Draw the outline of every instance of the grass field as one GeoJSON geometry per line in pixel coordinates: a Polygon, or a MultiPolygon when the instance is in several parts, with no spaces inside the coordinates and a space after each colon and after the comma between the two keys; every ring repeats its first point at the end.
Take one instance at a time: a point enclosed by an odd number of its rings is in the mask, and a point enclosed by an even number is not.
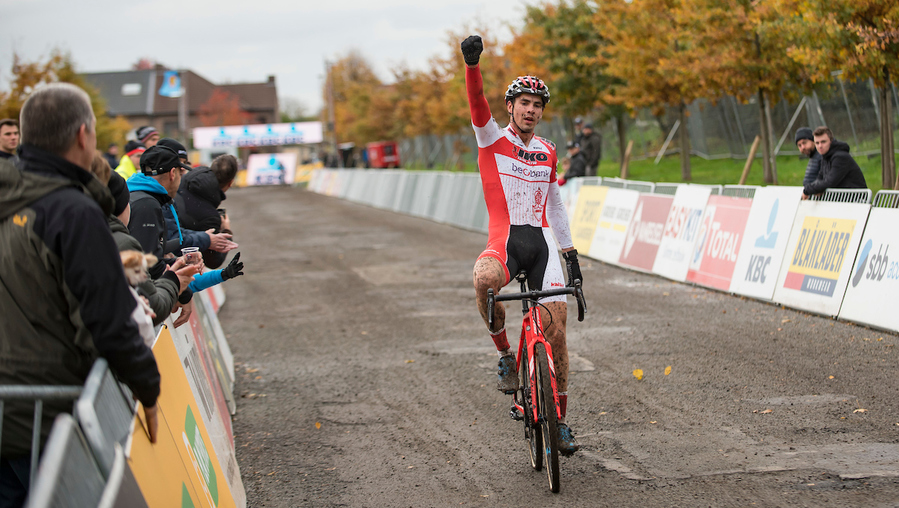
{"type": "MultiPolygon", "coordinates": [[[[701,184],[738,184],[746,160],[724,159],[708,160],[692,155],[691,160],[692,183],[701,184]]],[[[630,161],[628,179],[655,182],[682,182],[679,155],[665,156],[656,166],[653,159],[630,161]]],[[[801,186],[808,160],[793,156],[778,156],[777,161],[778,184],[784,186],[801,186]]],[[[875,193],[882,188],[881,167],[881,158],[879,154],[870,158],[865,156],[856,157],[856,161],[862,169],[869,188],[875,193]]],[[[746,184],[751,185],[764,185],[762,159],[756,158],[751,168],[746,184]]],[[[610,160],[601,160],[598,175],[605,177],[617,177],[620,173],[619,162],[610,160]]],[[[463,171],[476,171],[475,163],[467,162],[463,171]]]]}

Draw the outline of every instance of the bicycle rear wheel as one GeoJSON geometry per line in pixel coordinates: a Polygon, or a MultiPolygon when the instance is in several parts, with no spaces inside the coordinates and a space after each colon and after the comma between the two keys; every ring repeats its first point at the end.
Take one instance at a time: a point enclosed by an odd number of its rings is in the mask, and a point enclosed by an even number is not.
{"type": "Polygon", "coordinates": [[[525,431],[525,436],[529,443],[529,451],[530,461],[533,468],[538,471],[542,469],[543,461],[543,449],[541,427],[534,422],[533,413],[533,407],[531,399],[531,388],[528,364],[528,358],[526,354],[521,357],[519,372],[520,380],[521,405],[523,409],[524,415],[523,419],[525,431]]]}
{"type": "Polygon", "coordinates": [[[551,377],[547,355],[544,344],[537,342],[534,349],[536,377],[536,382],[538,393],[538,412],[541,418],[540,424],[543,441],[543,453],[546,463],[546,470],[551,492],[559,493],[560,487],[559,458],[558,431],[558,416],[552,390],[551,377]]]}

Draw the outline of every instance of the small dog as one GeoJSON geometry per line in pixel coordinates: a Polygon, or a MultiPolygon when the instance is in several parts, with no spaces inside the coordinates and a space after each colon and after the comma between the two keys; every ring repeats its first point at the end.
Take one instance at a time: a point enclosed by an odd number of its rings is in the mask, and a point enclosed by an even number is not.
{"type": "Polygon", "coordinates": [[[138,294],[135,288],[149,278],[148,267],[158,262],[156,256],[129,249],[120,253],[124,271],[137,305],[131,316],[138,326],[141,336],[148,347],[152,348],[156,341],[156,335],[152,319],[156,317],[146,298],[138,294]]]}

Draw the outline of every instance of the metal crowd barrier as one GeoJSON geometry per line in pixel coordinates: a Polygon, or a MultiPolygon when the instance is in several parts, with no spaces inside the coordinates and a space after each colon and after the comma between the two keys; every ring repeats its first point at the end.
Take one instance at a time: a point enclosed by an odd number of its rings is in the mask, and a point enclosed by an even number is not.
{"type": "Polygon", "coordinates": [[[51,400],[75,400],[82,394],[82,386],[49,385],[45,386],[29,385],[9,385],[0,387],[0,436],[2,436],[2,427],[6,401],[34,401],[34,414],[32,436],[30,474],[30,484],[33,488],[40,455],[40,445],[41,427],[43,415],[43,402],[51,400]]]}
{"type": "Polygon", "coordinates": [[[610,187],[634,190],[642,192],[652,193],[658,184],[652,182],[628,180],[619,178],[601,178],[601,185],[610,187]]]}
{"type": "Polygon", "coordinates": [[[899,208],[899,191],[889,190],[881,190],[874,196],[873,203],[873,207],[886,208],[899,208]]]}
{"type": "Polygon", "coordinates": [[[658,194],[671,195],[675,195],[678,187],[685,184],[675,183],[656,183],[653,190],[653,193],[658,194]]]}
{"type": "Polygon", "coordinates": [[[870,189],[835,189],[831,188],[826,190],[821,194],[810,197],[812,200],[819,201],[850,203],[871,204],[872,192],[870,189]]]}
{"type": "Polygon", "coordinates": [[[749,198],[753,198],[757,189],[759,188],[758,186],[736,185],[725,185],[721,193],[722,196],[749,198]]]}

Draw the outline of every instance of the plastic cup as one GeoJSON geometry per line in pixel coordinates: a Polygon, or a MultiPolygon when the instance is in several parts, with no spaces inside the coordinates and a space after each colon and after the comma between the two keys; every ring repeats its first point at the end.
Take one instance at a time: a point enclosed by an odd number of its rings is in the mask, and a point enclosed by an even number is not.
{"type": "Polygon", "coordinates": [[[198,247],[186,247],[181,249],[182,255],[184,256],[186,264],[190,265],[199,264],[201,257],[198,247]]]}

